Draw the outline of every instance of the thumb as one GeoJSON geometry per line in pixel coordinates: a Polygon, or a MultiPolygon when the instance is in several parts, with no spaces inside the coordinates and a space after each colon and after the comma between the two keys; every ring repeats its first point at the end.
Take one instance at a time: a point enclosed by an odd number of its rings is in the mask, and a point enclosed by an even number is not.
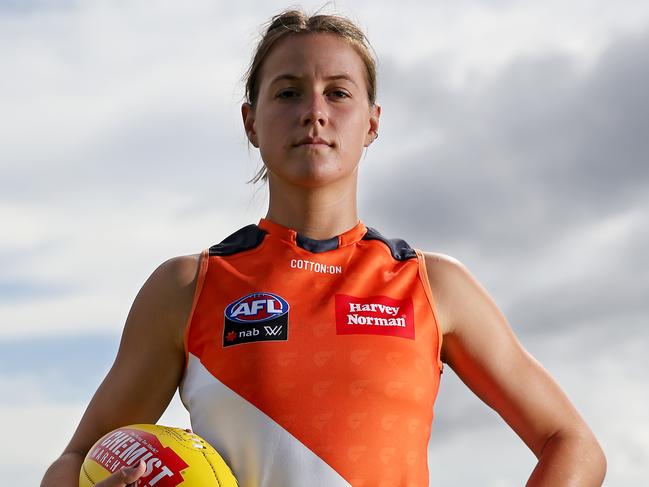
{"type": "Polygon", "coordinates": [[[137,465],[130,467],[124,467],[117,472],[118,477],[122,476],[120,480],[126,484],[130,484],[138,479],[144,474],[146,469],[146,465],[144,461],[140,460],[137,465]]]}
{"type": "Polygon", "coordinates": [[[146,470],[146,465],[144,461],[140,460],[137,465],[130,467],[123,467],[109,477],[94,485],[97,487],[124,487],[134,482],[144,474],[146,470]]]}

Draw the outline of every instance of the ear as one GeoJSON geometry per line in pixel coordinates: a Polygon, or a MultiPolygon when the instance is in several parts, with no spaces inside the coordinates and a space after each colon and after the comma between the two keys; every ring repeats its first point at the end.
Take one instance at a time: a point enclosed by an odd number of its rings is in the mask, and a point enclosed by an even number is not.
{"type": "Polygon", "coordinates": [[[253,107],[247,102],[242,104],[241,108],[241,112],[245,131],[248,139],[253,146],[257,148],[259,147],[257,136],[255,129],[255,113],[253,107]]]}
{"type": "Polygon", "coordinates": [[[370,107],[369,129],[366,135],[364,147],[368,147],[378,136],[379,122],[381,111],[381,106],[376,103],[370,107]]]}

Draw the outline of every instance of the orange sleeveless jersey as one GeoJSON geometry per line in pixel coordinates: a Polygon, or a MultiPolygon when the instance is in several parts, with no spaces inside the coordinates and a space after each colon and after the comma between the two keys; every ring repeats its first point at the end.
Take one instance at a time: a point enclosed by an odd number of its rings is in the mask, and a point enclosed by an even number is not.
{"type": "Polygon", "coordinates": [[[388,240],[361,222],[343,234],[328,240],[313,240],[263,218],[258,225],[249,225],[202,253],[194,302],[186,333],[187,365],[180,389],[195,432],[207,439],[224,457],[243,486],[308,486],[424,487],[429,485],[427,448],[442,365],[439,356],[441,341],[422,253],[401,240],[388,240]]]}

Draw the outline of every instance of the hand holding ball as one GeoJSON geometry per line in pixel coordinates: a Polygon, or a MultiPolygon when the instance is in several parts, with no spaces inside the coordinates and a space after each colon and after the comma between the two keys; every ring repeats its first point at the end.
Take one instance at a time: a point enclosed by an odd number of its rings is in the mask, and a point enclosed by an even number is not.
{"type": "MultiPolygon", "coordinates": [[[[119,428],[108,433],[98,440],[88,452],[81,469],[79,483],[80,487],[90,487],[114,474],[124,467],[137,469],[142,461],[145,468],[143,473],[135,483],[139,487],[217,487],[237,487],[236,480],[226,463],[214,448],[196,434],[177,428],[146,424],[137,424],[119,428]]],[[[126,485],[122,482],[115,485],[126,485]]]]}

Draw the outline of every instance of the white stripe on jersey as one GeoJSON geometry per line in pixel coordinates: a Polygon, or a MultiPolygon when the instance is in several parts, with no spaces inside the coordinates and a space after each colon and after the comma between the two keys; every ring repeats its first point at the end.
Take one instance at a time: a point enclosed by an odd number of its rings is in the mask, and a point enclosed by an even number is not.
{"type": "Polygon", "coordinates": [[[193,354],[189,354],[188,366],[180,387],[180,397],[190,414],[193,431],[214,446],[231,468],[241,487],[302,487],[306,485],[316,487],[350,487],[349,483],[330,466],[271,418],[215,378],[193,354]]]}

